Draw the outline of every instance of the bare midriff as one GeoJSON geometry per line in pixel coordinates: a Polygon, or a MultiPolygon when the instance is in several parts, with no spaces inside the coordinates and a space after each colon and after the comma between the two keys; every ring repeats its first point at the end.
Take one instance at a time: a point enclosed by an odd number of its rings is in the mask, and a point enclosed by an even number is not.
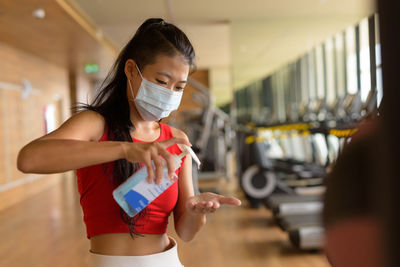
{"type": "Polygon", "coordinates": [[[92,253],[105,255],[128,256],[141,256],[153,254],[158,253],[165,251],[169,249],[174,245],[172,240],[168,236],[167,234],[156,235],[152,234],[148,234],[140,236],[136,236],[132,238],[129,233],[115,233],[111,234],[105,234],[94,236],[90,238],[90,250],[92,253]]]}

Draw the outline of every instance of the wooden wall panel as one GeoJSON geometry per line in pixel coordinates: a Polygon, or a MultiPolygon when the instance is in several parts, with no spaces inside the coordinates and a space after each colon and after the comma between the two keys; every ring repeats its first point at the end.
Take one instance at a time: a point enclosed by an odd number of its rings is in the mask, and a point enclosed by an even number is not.
{"type": "Polygon", "coordinates": [[[4,93],[0,88],[0,182],[0,186],[5,183],[5,150],[4,141],[5,139],[4,130],[1,130],[2,129],[4,129],[4,119],[3,117],[5,105],[4,96],[5,91],[4,93]]]}
{"type": "MultiPolygon", "coordinates": [[[[70,116],[70,108],[68,81],[68,71],[56,65],[47,62],[35,56],[23,51],[14,48],[4,43],[0,43],[0,57],[2,61],[0,65],[0,82],[22,85],[23,79],[27,79],[35,89],[40,91],[40,99],[45,98],[50,102],[54,101],[55,94],[63,100],[63,109],[62,113],[64,119],[70,116]]],[[[37,97],[34,93],[31,97],[37,97]]]]}
{"type": "Polygon", "coordinates": [[[7,153],[9,154],[8,161],[8,166],[10,169],[10,177],[6,177],[12,181],[22,178],[24,176],[16,171],[16,156],[18,153],[20,146],[20,132],[25,130],[19,127],[21,119],[20,109],[21,105],[21,92],[17,91],[10,90],[6,90],[7,108],[7,121],[5,130],[8,131],[8,149],[7,153]]]}
{"type": "MultiPolygon", "coordinates": [[[[49,104],[54,104],[56,111],[56,124],[59,125],[71,116],[70,83],[69,74],[74,72],[77,81],[73,81],[76,86],[77,95],[85,97],[81,101],[86,100],[86,95],[89,91],[89,101],[92,84],[91,80],[106,74],[115,56],[116,49],[107,48],[92,36],[63,9],[55,0],[34,0],[32,1],[0,1],[1,14],[0,19],[0,125],[0,203],[10,203],[2,201],[10,195],[12,199],[20,199],[38,191],[36,190],[23,191],[29,185],[25,184],[20,188],[6,189],[11,185],[15,185],[22,181],[28,181],[29,176],[23,174],[17,170],[16,161],[20,149],[26,144],[44,134],[43,107],[49,104]],[[19,88],[25,79],[30,82],[35,91],[28,99],[22,99],[19,88]],[[83,73],[83,65],[89,62],[96,62],[100,67],[100,72],[96,75],[89,76],[83,73]],[[41,6],[46,9],[46,17],[43,21],[33,18],[32,10],[41,6]],[[3,88],[11,84],[13,88],[3,88]]],[[[60,174],[50,176],[57,180],[63,175],[60,174]]],[[[40,182],[36,181],[29,184],[40,182]]]]}
{"type": "MultiPolygon", "coordinates": [[[[44,134],[44,128],[43,109],[45,105],[54,104],[56,108],[62,108],[56,112],[57,120],[59,124],[65,120],[70,116],[70,109],[69,90],[67,76],[67,70],[45,61],[35,56],[2,43],[0,43],[0,57],[3,61],[0,65],[0,181],[0,199],[6,199],[11,198],[16,200],[22,200],[38,192],[41,186],[34,186],[34,190],[27,190],[29,184],[36,183],[41,184],[46,180],[50,180],[46,184],[51,185],[61,178],[62,174],[51,175],[51,178],[39,182],[40,179],[30,183],[28,178],[30,175],[24,174],[17,169],[16,163],[18,154],[21,148],[28,143],[44,134]],[[26,99],[22,98],[20,87],[23,85],[23,79],[28,79],[35,91],[26,99]],[[23,181],[21,186],[14,187],[14,184],[23,181]],[[8,187],[11,186],[11,189],[3,189],[8,187]]],[[[8,205],[12,205],[16,201],[3,201],[2,207],[4,208],[8,205]]]]}
{"type": "Polygon", "coordinates": [[[22,115],[21,123],[20,125],[23,130],[21,133],[21,141],[24,145],[43,134],[43,130],[44,124],[42,117],[43,112],[42,109],[44,104],[45,104],[43,100],[41,95],[36,94],[27,99],[22,101],[21,111],[20,112],[22,115]]]}
{"type": "Polygon", "coordinates": [[[5,140],[4,139],[2,132],[4,131],[0,131],[0,148],[0,186],[4,184],[6,182],[5,175],[6,175],[5,170],[6,166],[5,165],[5,151],[4,142],[2,141],[1,140],[5,140]]]}

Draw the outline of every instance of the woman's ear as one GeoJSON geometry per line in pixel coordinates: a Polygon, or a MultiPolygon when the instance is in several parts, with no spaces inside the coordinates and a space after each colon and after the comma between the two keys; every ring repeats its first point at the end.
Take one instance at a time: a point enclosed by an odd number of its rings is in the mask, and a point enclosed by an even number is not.
{"type": "Polygon", "coordinates": [[[134,79],[134,75],[136,68],[136,62],[134,60],[130,59],[129,59],[125,62],[125,66],[124,71],[126,75],[127,79],[132,80],[134,79]]]}

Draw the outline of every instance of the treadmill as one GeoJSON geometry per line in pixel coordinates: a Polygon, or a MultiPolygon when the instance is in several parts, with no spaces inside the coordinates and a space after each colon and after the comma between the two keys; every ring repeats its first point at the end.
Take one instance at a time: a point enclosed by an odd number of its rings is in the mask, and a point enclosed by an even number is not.
{"type": "Polygon", "coordinates": [[[290,242],[296,248],[304,250],[318,250],[322,248],[324,244],[324,229],[322,225],[322,215],[323,203],[321,194],[315,195],[298,195],[276,194],[278,195],[273,195],[266,200],[266,206],[273,211],[273,213],[279,227],[284,231],[288,232],[290,242]]]}
{"type": "Polygon", "coordinates": [[[322,225],[321,217],[321,213],[313,213],[311,214],[306,214],[290,215],[283,217],[277,219],[277,222],[280,228],[284,231],[288,231],[304,227],[314,226],[318,225],[322,225]]]}
{"type": "Polygon", "coordinates": [[[325,233],[324,228],[320,225],[315,225],[313,226],[308,226],[295,229],[289,231],[289,239],[292,245],[297,248],[305,250],[318,250],[324,247],[324,239],[325,233]]]}
{"type": "Polygon", "coordinates": [[[290,215],[301,214],[307,214],[318,213],[322,211],[323,204],[322,199],[322,195],[293,195],[281,194],[273,195],[266,199],[265,204],[273,213],[277,217],[281,217],[290,215]]]}
{"type": "Polygon", "coordinates": [[[322,213],[316,213],[314,214],[308,214],[292,215],[283,217],[278,219],[278,224],[282,230],[288,232],[289,239],[292,245],[298,249],[307,250],[318,250],[323,248],[324,244],[324,239],[325,233],[324,229],[322,225],[322,213]]]}

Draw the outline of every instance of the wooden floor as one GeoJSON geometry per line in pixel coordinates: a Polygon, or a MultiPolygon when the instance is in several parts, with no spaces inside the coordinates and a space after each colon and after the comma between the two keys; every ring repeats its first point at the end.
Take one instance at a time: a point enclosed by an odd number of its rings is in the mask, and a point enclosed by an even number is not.
{"type": "MultiPolygon", "coordinates": [[[[12,206],[0,212],[0,267],[18,267],[22,266],[39,267],[67,266],[82,267],[87,265],[89,243],[85,236],[85,230],[74,179],[66,178],[63,182],[34,196],[27,200],[12,206]]],[[[283,267],[324,267],[329,266],[324,256],[320,254],[303,252],[293,249],[288,242],[286,234],[275,227],[271,219],[271,214],[264,208],[257,210],[248,209],[246,201],[240,208],[223,207],[215,214],[209,216],[207,225],[203,228],[194,241],[186,244],[178,241],[178,248],[181,261],[187,267],[213,266],[220,267],[250,267],[254,266],[283,267]]],[[[223,193],[229,192],[236,189],[229,185],[224,187],[223,193]]],[[[170,234],[175,237],[171,221],[170,234]]]]}

